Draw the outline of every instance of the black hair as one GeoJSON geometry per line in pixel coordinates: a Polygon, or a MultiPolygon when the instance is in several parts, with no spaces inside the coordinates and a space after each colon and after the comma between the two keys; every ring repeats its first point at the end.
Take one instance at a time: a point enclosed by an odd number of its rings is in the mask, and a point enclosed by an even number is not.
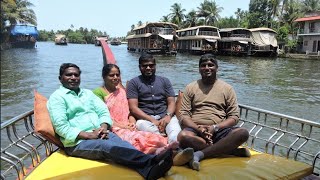
{"type": "Polygon", "coordinates": [[[199,61],[199,68],[201,64],[202,63],[208,61],[210,61],[216,65],[218,68],[218,63],[215,55],[213,54],[205,54],[203,55],[202,55],[199,61]]]}
{"type": "Polygon", "coordinates": [[[104,66],[102,70],[102,76],[103,78],[108,75],[113,67],[117,68],[120,74],[121,74],[120,69],[116,64],[108,64],[104,65],[104,66]]]}
{"type": "Polygon", "coordinates": [[[81,74],[81,70],[80,69],[76,64],[70,63],[65,63],[61,64],[59,72],[59,75],[62,76],[64,72],[67,68],[73,67],[78,69],[79,70],[79,74],[81,74]]]}
{"type": "Polygon", "coordinates": [[[144,53],[140,56],[139,61],[139,65],[143,63],[144,62],[149,61],[153,61],[155,64],[155,57],[154,59],[153,55],[146,53],[144,53]]]}

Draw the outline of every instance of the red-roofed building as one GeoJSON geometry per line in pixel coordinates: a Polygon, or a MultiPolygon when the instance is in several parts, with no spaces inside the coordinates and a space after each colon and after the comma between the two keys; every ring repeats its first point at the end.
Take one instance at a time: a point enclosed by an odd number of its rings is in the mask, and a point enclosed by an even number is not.
{"type": "Polygon", "coordinates": [[[302,50],[305,52],[316,52],[320,51],[320,12],[316,12],[307,15],[304,17],[296,19],[295,22],[301,23],[300,24],[301,29],[299,33],[298,31],[298,36],[301,36],[303,39],[303,45],[302,50]]]}

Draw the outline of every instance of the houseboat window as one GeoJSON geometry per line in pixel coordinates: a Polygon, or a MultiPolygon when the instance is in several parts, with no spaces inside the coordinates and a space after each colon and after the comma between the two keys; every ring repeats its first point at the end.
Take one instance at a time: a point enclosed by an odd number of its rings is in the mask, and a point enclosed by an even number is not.
{"type": "Polygon", "coordinates": [[[304,41],[304,46],[308,46],[308,41],[304,41]]]}

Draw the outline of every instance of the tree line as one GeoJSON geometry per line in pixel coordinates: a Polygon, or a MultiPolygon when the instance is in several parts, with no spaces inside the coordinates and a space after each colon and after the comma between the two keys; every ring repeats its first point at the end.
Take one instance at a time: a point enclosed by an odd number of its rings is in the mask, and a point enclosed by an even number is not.
{"type": "MultiPolygon", "coordinates": [[[[225,17],[221,17],[220,14],[223,9],[213,0],[205,0],[189,12],[184,9],[180,3],[174,3],[170,8],[170,13],[162,17],[159,21],[170,22],[178,25],[179,28],[184,28],[201,25],[206,25],[215,26],[219,28],[249,28],[266,27],[274,29],[278,33],[277,38],[280,42],[294,46],[297,42],[297,33],[299,30],[299,25],[294,20],[301,17],[310,12],[320,11],[320,0],[252,0],[250,1],[248,10],[243,10],[239,8],[234,13],[235,16],[225,17]],[[290,34],[294,38],[288,38],[290,34]]],[[[19,23],[27,23],[37,25],[36,15],[32,9],[33,4],[26,0],[1,0],[1,24],[0,28],[1,34],[1,42],[8,40],[10,26],[19,23]]],[[[106,32],[102,32],[95,29],[89,29],[82,27],[75,29],[72,24],[68,30],[49,31],[45,30],[40,30],[39,41],[53,41],[55,37],[55,34],[65,34],[70,42],[75,43],[94,43],[94,37],[102,35],[110,37],[106,32]]],[[[132,31],[135,27],[143,25],[143,21],[139,21],[136,25],[133,24],[130,31],[128,31],[127,35],[132,34],[132,31]]],[[[124,41],[126,37],[117,37],[123,41],[124,41]]]]}

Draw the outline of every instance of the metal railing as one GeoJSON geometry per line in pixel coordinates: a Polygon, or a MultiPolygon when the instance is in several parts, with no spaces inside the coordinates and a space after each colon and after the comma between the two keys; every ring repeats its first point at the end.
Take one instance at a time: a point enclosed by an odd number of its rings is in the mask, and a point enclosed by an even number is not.
{"type": "Polygon", "coordinates": [[[1,179],[22,179],[44,160],[47,157],[54,152],[55,146],[50,143],[42,137],[34,132],[33,117],[34,111],[32,110],[6,121],[1,124],[1,179]]]}
{"type": "MultiPolygon", "coordinates": [[[[249,130],[250,136],[245,145],[254,150],[303,162],[312,166],[314,174],[319,175],[320,171],[320,124],[315,122],[310,121],[277,113],[243,105],[240,105],[240,120],[239,125],[249,130]]],[[[1,179],[22,179],[26,176],[45,159],[59,148],[50,143],[42,137],[34,132],[34,120],[33,109],[5,122],[1,123],[1,179]]]]}
{"type": "Polygon", "coordinates": [[[313,173],[319,176],[320,170],[320,123],[315,122],[278,113],[244,105],[240,105],[240,126],[249,130],[250,137],[246,144],[248,147],[257,151],[280,156],[309,164],[313,167],[313,173]]]}

